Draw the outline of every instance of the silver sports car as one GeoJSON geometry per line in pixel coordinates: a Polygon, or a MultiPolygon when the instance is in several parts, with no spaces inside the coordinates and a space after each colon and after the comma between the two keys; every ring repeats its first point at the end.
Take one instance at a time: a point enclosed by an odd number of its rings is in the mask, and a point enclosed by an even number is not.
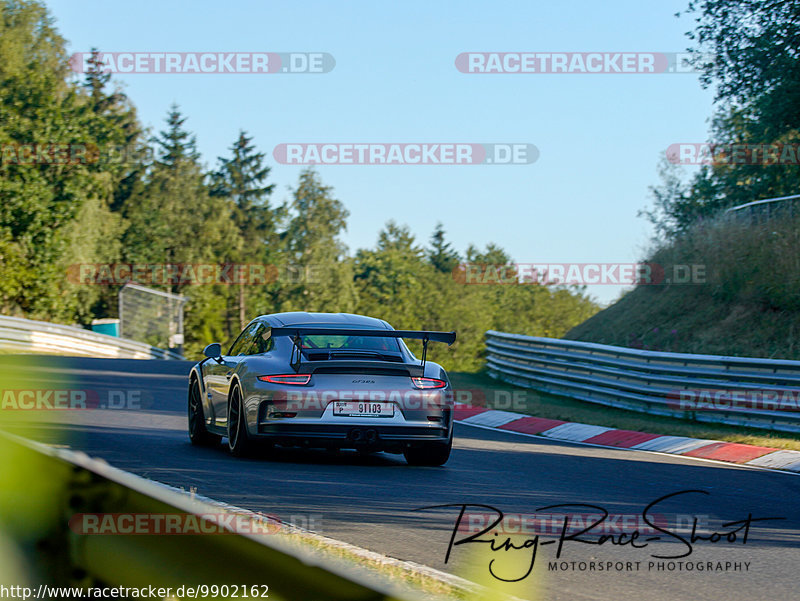
{"type": "Polygon", "coordinates": [[[248,324],[225,355],[217,342],[204,349],[205,358],[191,368],[188,397],[188,430],[193,445],[214,445],[226,436],[231,454],[243,456],[259,441],[267,445],[298,446],[334,449],[349,448],[365,452],[381,451],[403,454],[410,465],[442,465],[448,460],[453,440],[453,394],[446,371],[437,364],[426,360],[428,341],[454,343],[456,332],[395,330],[384,320],[357,315],[295,312],[260,316],[248,324]],[[415,358],[402,339],[422,339],[422,360],[415,358]]]}

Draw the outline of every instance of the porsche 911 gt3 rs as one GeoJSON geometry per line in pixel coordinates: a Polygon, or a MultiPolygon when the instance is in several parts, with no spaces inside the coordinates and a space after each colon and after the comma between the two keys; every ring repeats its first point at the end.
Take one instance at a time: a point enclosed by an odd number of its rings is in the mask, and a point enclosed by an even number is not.
{"type": "Polygon", "coordinates": [[[410,465],[443,465],[448,459],[453,441],[453,392],[446,372],[440,365],[426,360],[428,341],[454,343],[456,332],[395,330],[384,320],[352,314],[291,312],[260,316],[249,323],[224,355],[219,343],[209,344],[204,351],[205,359],[193,366],[189,374],[188,425],[190,440],[197,445],[216,445],[225,437],[230,451],[235,456],[245,455],[257,442],[274,445],[402,453],[410,465]],[[422,359],[415,358],[402,339],[420,339],[423,343],[422,359]]]}

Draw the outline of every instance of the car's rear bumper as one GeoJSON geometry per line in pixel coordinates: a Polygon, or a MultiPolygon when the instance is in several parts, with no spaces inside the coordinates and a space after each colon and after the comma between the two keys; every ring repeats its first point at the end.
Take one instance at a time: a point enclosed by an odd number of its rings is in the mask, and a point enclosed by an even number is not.
{"type": "Polygon", "coordinates": [[[410,445],[434,442],[447,443],[451,435],[449,427],[441,424],[421,425],[393,425],[365,424],[333,424],[323,423],[317,424],[299,423],[295,424],[288,421],[262,423],[258,425],[258,436],[276,443],[297,446],[349,448],[366,448],[399,451],[410,445]]]}

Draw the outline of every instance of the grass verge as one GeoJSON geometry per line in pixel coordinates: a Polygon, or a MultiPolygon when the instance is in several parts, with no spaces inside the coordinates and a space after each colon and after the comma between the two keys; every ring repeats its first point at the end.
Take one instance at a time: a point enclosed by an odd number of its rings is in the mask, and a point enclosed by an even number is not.
{"type": "Polygon", "coordinates": [[[197,490],[193,488],[188,491],[168,485],[161,484],[166,488],[187,496],[202,506],[197,508],[199,514],[207,510],[202,507],[211,507],[227,513],[237,514],[263,524],[263,532],[269,532],[278,543],[307,555],[330,561],[341,570],[360,580],[365,577],[384,584],[398,596],[390,598],[420,601],[526,601],[501,589],[501,583],[497,581],[481,584],[419,564],[394,558],[346,543],[284,522],[197,494],[197,490]]]}

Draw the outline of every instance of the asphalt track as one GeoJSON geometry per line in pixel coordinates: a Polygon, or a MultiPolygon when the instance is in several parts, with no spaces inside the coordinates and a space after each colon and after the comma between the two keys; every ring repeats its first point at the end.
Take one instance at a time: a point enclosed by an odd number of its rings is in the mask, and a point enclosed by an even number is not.
{"type": "MultiPolygon", "coordinates": [[[[28,412],[3,412],[6,428],[22,431],[43,442],[68,445],[133,473],[249,509],[277,516],[331,537],[394,557],[420,563],[477,581],[501,583],[487,574],[490,560],[497,575],[511,580],[524,575],[530,563],[531,549],[492,552],[488,543],[454,545],[448,564],[444,562],[459,507],[415,511],[431,505],[483,504],[496,508],[510,516],[506,533],[519,526],[518,514],[541,516],[566,511],[597,514],[597,510],[582,508],[536,511],[560,503],[590,504],[627,517],[639,526],[646,505],[668,494],[689,490],[704,491],[678,495],[659,504],[652,511],[669,530],[688,538],[689,533],[676,527],[698,515],[701,535],[734,530],[721,524],[752,518],[784,518],[752,523],[746,545],[740,529],[734,542],[696,540],[690,556],[671,560],[651,557],[684,554],[689,546],[666,534],[639,549],[607,541],[602,546],[564,540],[557,571],[549,569],[557,550],[556,519],[514,539],[519,546],[546,526],[531,574],[512,588],[516,594],[533,599],[761,600],[798,598],[798,565],[800,557],[800,476],[643,452],[597,448],[458,425],[452,459],[442,468],[411,468],[400,456],[380,454],[363,457],[356,454],[289,449],[244,460],[230,457],[224,448],[202,449],[190,446],[185,430],[186,390],[189,363],[75,358],[38,358],[12,368],[24,382],[2,382],[2,389],[81,389],[104,405],[108,399],[128,398],[128,407],[28,412]],[[615,562],[609,571],[597,571],[608,562],[615,562]]],[[[650,534],[645,525],[639,544],[650,534]]]]}

